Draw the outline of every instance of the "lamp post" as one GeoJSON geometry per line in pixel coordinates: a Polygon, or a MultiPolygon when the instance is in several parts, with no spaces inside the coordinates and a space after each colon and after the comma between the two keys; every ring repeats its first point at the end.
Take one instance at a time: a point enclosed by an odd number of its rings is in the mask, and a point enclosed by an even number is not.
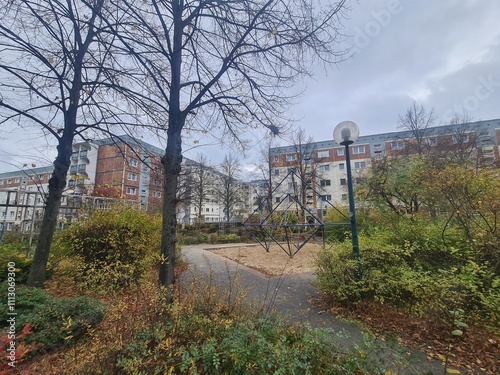
{"type": "Polygon", "coordinates": [[[358,236],[355,208],[353,186],[349,146],[358,140],[359,134],[359,128],[356,123],[349,121],[343,121],[336,126],[334,130],[333,135],[335,142],[341,145],[345,146],[345,150],[347,174],[347,180],[350,216],[350,221],[352,238],[353,252],[354,257],[358,264],[358,277],[361,278],[362,272],[360,260],[360,256],[358,236]]]}

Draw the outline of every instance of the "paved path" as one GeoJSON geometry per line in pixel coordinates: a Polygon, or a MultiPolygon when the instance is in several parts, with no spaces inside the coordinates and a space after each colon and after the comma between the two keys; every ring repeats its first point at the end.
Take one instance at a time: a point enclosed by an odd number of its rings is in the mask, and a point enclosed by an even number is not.
{"type": "MultiPolygon", "coordinates": [[[[208,245],[204,244],[186,246],[182,248],[183,257],[190,265],[190,269],[182,276],[181,281],[187,281],[194,276],[212,274],[216,282],[222,285],[228,280],[228,275],[233,276],[237,273],[240,281],[240,285],[244,287],[250,301],[265,308],[274,309],[281,314],[296,322],[307,322],[313,327],[327,327],[342,333],[334,338],[343,345],[352,345],[363,342],[363,331],[356,325],[338,320],[333,314],[328,313],[309,303],[309,300],[320,292],[310,284],[314,279],[314,274],[306,273],[283,276],[268,276],[209,251],[211,249],[225,247],[248,246],[247,244],[237,245],[233,244],[221,245],[208,245]]],[[[396,350],[404,353],[408,360],[401,361],[398,355],[391,368],[398,374],[443,374],[444,369],[440,361],[429,361],[424,353],[403,348],[396,350]],[[404,366],[403,362],[407,362],[404,366]]],[[[386,350],[383,355],[389,362],[393,356],[394,350],[386,350]]]]}

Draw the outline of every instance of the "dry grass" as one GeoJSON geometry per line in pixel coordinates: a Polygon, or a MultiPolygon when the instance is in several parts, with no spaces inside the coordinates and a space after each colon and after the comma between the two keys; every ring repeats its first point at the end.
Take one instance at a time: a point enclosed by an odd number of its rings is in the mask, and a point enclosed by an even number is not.
{"type": "Polygon", "coordinates": [[[288,254],[277,245],[271,246],[270,251],[266,252],[262,246],[242,246],[216,249],[211,249],[212,252],[268,275],[275,276],[286,274],[313,272],[315,268],[314,264],[317,256],[322,247],[321,245],[308,243],[293,257],[289,257],[288,254]]]}

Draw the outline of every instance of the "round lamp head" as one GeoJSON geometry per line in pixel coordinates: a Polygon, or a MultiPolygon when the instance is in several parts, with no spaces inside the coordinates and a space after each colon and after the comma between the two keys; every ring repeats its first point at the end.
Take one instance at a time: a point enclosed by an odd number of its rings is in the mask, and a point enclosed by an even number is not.
{"type": "Polygon", "coordinates": [[[341,144],[348,144],[356,142],[359,136],[359,128],[355,122],[349,121],[343,121],[336,126],[333,133],[333,137],[336,143],[341,144]]]}

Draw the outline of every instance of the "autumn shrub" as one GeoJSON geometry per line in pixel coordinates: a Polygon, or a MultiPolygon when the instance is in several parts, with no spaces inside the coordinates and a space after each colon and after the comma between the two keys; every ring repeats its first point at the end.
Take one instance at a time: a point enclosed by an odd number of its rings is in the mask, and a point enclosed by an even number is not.
{"type": "MultiPolygon", "coordinates": [[[[72,343],[86,332],[88,328],[98,323],[104,315],[104,308],[97,300],[87,297],[67,297],[55,298],[50,296],[45,290],[39,288],[21,287],[16,289],[16,303],[15,307],[16,317],[16,327],[30,326],[30,334],[23,338],[22,342],[29,344],[35,344],[38,350],[47,350],[72,343]]],[[[6,324],[8,316],[6,310],[2,312],[2,325],[6,324]]],[[[1,287],[3,296],[6,289],[5,282],[1,287]]]]}
{"type": "Polygon", "coordinates": [[[316,274],[319,287],[327,293],[333,299],[342,303],[352,303],[364,299],[376,299],[383,303],[403,304],[408,301],[413,299],[412,289],[409,284],[408,276],[411,272],[403,257],[405,253],[395,247],[385,246],[379,246],[375,243],[368,243],[363,241],[363,250],[360,263],[353,258],[352,246],[348,243],[339,244],[331,249],[320,252],[316,261],[317,269],[316,274]],[[362,276],[358,275],[361,268],[362,276]]]}
{"type": "Polygon", "coordinates": [[[117,206],[108,210],[93,210],[89,216],[73,224],[59,237],[57,245],[65,255],[76,256],[74,261],[77,277],[90,285],[99,286],[109,290],[134,284],[139,282],[147,267],[151,266],[160,247],[161,221],[159,217],[152,216],[143,211],[137,210],[127,206],[117,206]]]}
{"type": "Polygon", "coordinates": [[[211,233],[209,234],[209,238],[208,240],[210,244],[213,244],[217,243],[218,239],[218,234],[216,233],[211,233]]]}
{"type": "Polygon", "coordinates": [[[37,350],[37,345],[24,342],[25,338],[32,333],[32,326],[29,324],[23,327],[20,332],[16,330],[15,336],[12,331],[6,330],[0,333],[0,349],[4,354],[0,359],[0,375],[6,375],[10,373],[14,367],[28,358],[37,350]]]}
{"type": "Polygon", "coordinates": [[[241,242],[241,237],[236,234],[230,233],[228,234],[223,234],[218,236],[217,242],[220,243],[237,243],[241,242]]]}
{"type": "MultiPolygon", "coordinates": [[[[447,322],[448,311],[459,308],[463,309],[466,317],[482,325],[487,325],[497,330],[500,326],[498,307],[500,299],[500,278],[493,273],[489,265],[476,263],[465,254],[454,248],[440,248],[436,246],[436,257],[443,256],[432,263],[431,246],[421,239],[410,243],[409,235],[403,239],[381,230],[373,232],[371,236],[360,235],[361,262],[362,278],[357,277],[358,263],[354,260],[351,243],[346,242],[336,245],[331,249],[322,252],[318,255],[316,272],[318,286],[337,303],[351,305],[363,299],[370,299],[394,306],[407,308],[409,312],[426,318],[440,324],[447,322]],[[443,259],[448,259],[448,263],[442,264],[443,259]]],[[[429,231],[433,233],[436,229],[430,226],[429,231]]]]}
{"type": "Polygon", "coordinates": [[[182,245],[191,245],[200,243],[198,237],[196,236],[191,236],[183,235],[179,237],[178,243],[182,245]]]}
{"type": "Polygon", "coordinates": [[[445,231],[446,220],[441,218],[432,220],[425,214],[406,216],[391,214],[386,217],[383,222],[372,231],[377,234],[370,233],[370,237],[378,239],[380,243],[387,243],[405,249],[407,254],[405,260],[415,268],[420,268],[424,270],[429,270],[444,269],[463,264],[470,256],[471,251],[467,246],[467,242],[461,232],[454,227],[447,227],[445,231]]]}
{"type": "MultiPolygon", "coordinates": [[[[11,263],[15,263],[16,283],[24,283],[27,281],[32,262],[32,258],[27,257],[29,251],[27,242],[22,242],[16,237],[11,237],[6,241],[0,242],[0,264],[3,265],[0,271],[0,282],[6,280],[8,271],[7,264],[11,263]]],[[[46,276],[49,277],[53,274],[52,258],[47,265],[46,276]]]]}
{"type": "Polygon", "coordinates": [[[191,292],[172,305],[165,307],[161,318],[136,334],[132,341],[126,344],[117,357],[116,364],[120,374],[142,374],[157,373],[180,374],[367,374],[381,373],[381,368],[360,352],[342,349],[337,345],[330,330],[313,329],[303,324],[286,324],[280,317],[262,313],[261,310],[243,303],[244,290],[239,289],[237,279],[231,279],[230,283],[232,287],[221,290],[217,285],[216,280],[208,277],[192,281],[196,288],[188,287],[191,292]]]}

